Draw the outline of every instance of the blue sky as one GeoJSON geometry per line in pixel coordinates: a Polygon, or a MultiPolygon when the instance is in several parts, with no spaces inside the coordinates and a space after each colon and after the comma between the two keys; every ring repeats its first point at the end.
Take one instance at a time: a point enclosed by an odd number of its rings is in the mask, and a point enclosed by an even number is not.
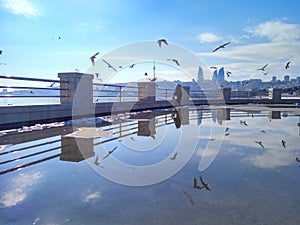
{"type": "Polygon", "coordinates": [[[225,71],[231,71],[232,75],[228,80],[240,80],[252,78],[260,78],[264,80],[270,80],[273,74],[280,79],[285,75],[289,75],[293,78],[300,76],[300,19],[299,12],[300,4],[299,0],[256,1],[242,1],[234,0],[220,1],[198,0],[183,1],[179,0],[165,2],[156,0],[132,0],[128,1],[114,0],[63,0],[59,1],[19,0],[0,0],[0,48],[3,52],[0,56],[0,74],[48,78],[56,79],[59,72],[74,71],[87,72],[92,65],[89,57],[96,52],[100,52],[99,57],[113,49],[134,42],[156,40],[163,37],[169,42],[186,48],[193,52],[208,66],[225,67],[225,71]],[[221,44],[231,41],[228,46],[213,53],[211,51],[221,44]],[[264,75],[257,69],[268,63],[266,70],[269,75],[264,75]],[[284,68],[287,61],[291,61],[289,70],[284,68]]]}

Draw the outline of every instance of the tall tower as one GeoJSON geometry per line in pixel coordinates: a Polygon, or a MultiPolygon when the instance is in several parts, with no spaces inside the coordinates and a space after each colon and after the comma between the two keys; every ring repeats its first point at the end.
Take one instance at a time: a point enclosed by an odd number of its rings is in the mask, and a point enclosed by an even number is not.
{"type": "Polygon", "coordinates": [[[201,84],[204,82],[203,70],[199,65],[198,71],[197,82],[201,84]]]}
{"type": "Polygon", "coordinates": [[[219,71],[217,76],[217,80],[220,81],[224,81],[224,76],[225,78],[224,74],[225,76],[224,67],[222,67],[219,71]]]}

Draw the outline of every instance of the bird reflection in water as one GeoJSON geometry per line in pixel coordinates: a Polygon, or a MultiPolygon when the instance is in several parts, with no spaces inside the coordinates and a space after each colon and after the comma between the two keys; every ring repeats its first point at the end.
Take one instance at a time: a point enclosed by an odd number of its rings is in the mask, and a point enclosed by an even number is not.
{"type": "Polygon", "coordinates": [[[211,191],[210,187],[209,189],[209,184],[203,180],[202,176],[200,176],[200,180],[203,186],[199,188],[204,188],[209,191],[211,191]]]}
{"type": "Polygon", "coordinates": [[[265,148],[262,142],[263,141],[256,141],[254,142],[258,144],[263,148],[265,148]]]}
{"type": "Polygon", "coordinates": [[[172,157],[171,155],[170,160],[175,160],[177,156],[178,153],[176,152],[172,157]]]}
{"type": "Polygon", "coordinates": [[[99,158],[98,154],[95,158],[94,163],[95,165],[100,167],[103,168],[104,168],[104,167],[100,165],[99,158]]]}
{"type": "Polygon", "coordinates": [[[111,155],[117,148],[117,146],[113,148],[113,149],[107,152],[109,153],[102,158],[105,159],[111,155]]]}
{"type": "Polygon", "coordinates": [[[195,206],[195,201],[194,203],[193,196],[192,195],[184,191],[183,192],[188,198],[190,203],[194,206],[195,206]]]}

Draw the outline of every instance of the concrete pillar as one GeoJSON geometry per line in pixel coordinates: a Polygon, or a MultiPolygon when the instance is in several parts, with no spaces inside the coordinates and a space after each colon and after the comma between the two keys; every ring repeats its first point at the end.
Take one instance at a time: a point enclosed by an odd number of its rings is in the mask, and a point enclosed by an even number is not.
{"type": "Polygon", "coordinates": [[[148,136],[155,137],[156,134],[155,119],[153,116],[153,118],[147,119],[138,120],[138,131],[137,135],[140,136],[148,136]]]}
{"type": "Polygon", "coordinates": [[[58,73],[58,77],[60,78],[61,82],[61,88],[66,90],[60,90],[61,100],[60,98],[61,104],[73,104],[73,116],[82,115],[91,115],[93,111],[93,85],[92,81],[94,76],[90,74],[77,73],[71,72],[66,73],[58,73]]]}
{"type": "Polygon", "coordinates": [[[274,103],[278,103],[282,101],[281,100],[282,89],[278,88],[270,88],[269,91],[269,97],[272,101],[270,102],[274,103]]]}
{"type": "Polygon", "coordinates": [[[94,138],[81,138],[67,137],[61,136],[61,153],[60,160],[64,161],[75,162],[79,162],[94,156],[95,155],[94,148],[94,138]]]}
{"type": "Polygon", "coordinates": [[[141,101],[148,101],[150,103],[154,103],[156,99],[156,86],[155,82],[138,82],[138,99],[141,101]]]}
{"type": "Polygon", "coordinates": [[[190,87],[188,86],[182,86],[182,98],[181,103],[182,105],[186,105],[190,103],[190,87]]]}
{"type": "Polygon", "coordinates": [[[231,88],[222,88],[222,93],[224,100],[225,103],[229,103],[231,99],[231,88]]]}

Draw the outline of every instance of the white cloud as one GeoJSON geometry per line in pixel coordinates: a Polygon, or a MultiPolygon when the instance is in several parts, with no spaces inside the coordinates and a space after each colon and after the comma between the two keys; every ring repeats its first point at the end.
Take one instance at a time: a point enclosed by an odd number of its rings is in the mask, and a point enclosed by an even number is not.
{"type": "Polygon", "coordinates": [[[14,206],[26,199],[28,190],[29,187],[36,183],[36,181],[42,177],[41,173],[40,172],[36,172],[34,173],[21,173],[12,181],[11,186],[9,191],[5,192],[4,192],[2,196],[0,196],[0,208],[2,207],[4,208],[14,206]]]}
{"type": "Polygon", "coordinates": [[[297,24],[290,24],[279,21],[269,21],[262,23],[253,28],[249,28],[245,30],[257,36],[270,38],[269,39],[274,42],[288,41],[292,41],[299,40],[300,38],[300,26],[297,24]]]}
{"type": "Polygon", "coordinates": [[[199,35],[198,34],[198,39],[199,39],[201,43],[212,43],[217,42],[221,40],[222,40],[222,38],[212,33],[203,33],[199,35]]]}
{"type": "Polygon", "coordinates": [[[28,17],[36,16],[39,15],[39,11],[38,10],[30,1],[26,0],[4,0],[4,6],[13,13],[15,14],[22,15],[28,17]]]}
{"type": "Polygon", "coordinates": [[[100,191],[95,191],[97,192],[88,193],[88,194],[84,196],[82,201],[85,202],[95,201],[96,200],[100,198],[101,196],[101,195],[100,191]]]}

